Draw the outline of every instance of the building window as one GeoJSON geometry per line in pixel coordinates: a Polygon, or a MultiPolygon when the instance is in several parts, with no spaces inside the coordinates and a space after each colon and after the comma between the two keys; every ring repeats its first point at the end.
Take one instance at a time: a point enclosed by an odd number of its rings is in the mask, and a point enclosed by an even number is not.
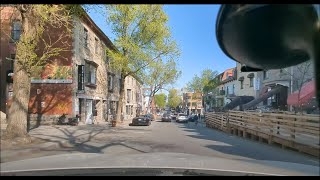
{"type": "Polygon", "coordinates": [[[240,81],[240,89],[243,89],[243,81],[240,81]]]}
{"type": "Polygon", "coordinates": [[[21,31],[21,22],[19,21],[15,21],[14,23],[13,21],[12,28],[11,36],[13,37],[11,37],[14,42],[18,41],[20,39],[21,31]]]}
{"type": "Polygon", "coordinates": [[[108,74],[108,89],[111,93],[114,89],[114,82],[113,84],[114,75],[110,74],[108,74]]]}
{"type": "Polygon", "coordinates": [[[78,90],[80,91],[84,90],[84,72],[85,74],[84,69],[84,65],[78,65],[78,90]]]}
{"type": "Polygon", "coordinates": [[[253,78],[249,78],[250,80],[250,87],[253,87],[253,78]]]}
{"type": "Polygon", "coordinates": [[[268,79],[268,71],[263,71],[263,77],[264,79],[268,79]]]}
{"type": "Polygon", "coordinates": [[[127,103],[130,103],[131,97],[131,89],[127,89],[127,103]]]}
{"type": "Polygon", "coordinates": [[[99,52],[99,41],[96,37],[95,39],[95,53],[98,54],[99,52]]]}
{"type": "Polygon", "coordinates": [[[89,63],[86,63],[85,66],[85,80],[86,84],[93,85],[97,84],[96,83],[96,67],[93,65],[89,63]]]}
{"type": "Polygon", "coordinates": [[[84,47],[88,47],[88,31],[85,27],[84,30],[84,47]]]}
{"type": "Polygon", "coordinates": [[[227,86],[226,92],[227,90],[226,95],[229,95],[229,87],[227,86]]]}
{"type": "Polygon", "coordinates": [[[126,115],[129,115],[129,110],[130,112],[129,108],[131,107],[128,105],[126,105],[126,115]]]}
{"type": "Polygon", "coordinates": [[[134,92],[132,90],[132,96],[131,97],[133,102],[134,98],[134,92]]]}

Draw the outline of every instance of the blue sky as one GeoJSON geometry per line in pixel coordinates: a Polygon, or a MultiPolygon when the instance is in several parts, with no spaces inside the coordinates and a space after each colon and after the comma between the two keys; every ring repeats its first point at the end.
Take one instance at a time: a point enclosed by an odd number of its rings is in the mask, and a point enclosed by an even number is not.
{"type": "MultiPolygon", "coordinates": [[[[215,25],[216,19],[220,5],[165,5],[164,9],[169,17],[168,25],[171,29],[172,35],[178,44],[181,50],[181,55],[179,59],[179,68],[182,72],[182,74],[178,81],[176,82],[175,87],[180,89],[185,86],[188,81],[190,81],[195,74],[199,75],[203,69],[209,68],[213,70],[217,70],[219,73],[229,68],[236,66],[236,63],[224,54],[218,45],[215,34],[215,25]]],[[[102,15],[92,10],[89,15],[111,40],[113,40],[114,36],[111,31],[110,28],[106,22],[106,18],[102,15]]]]}

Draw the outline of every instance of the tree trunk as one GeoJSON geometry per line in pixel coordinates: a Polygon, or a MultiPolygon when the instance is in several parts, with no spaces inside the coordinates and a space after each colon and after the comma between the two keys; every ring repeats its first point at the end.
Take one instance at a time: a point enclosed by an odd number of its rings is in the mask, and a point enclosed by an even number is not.
{"type": "Polygon", "coordinates": [[[122,111],[123,106],[124,90],[125,80],[125,76],[123,74],[125,73],[121,73],[121,77],[120,84],[119,89],[120,87],[119,91],[120,95],[119,93],[119,101],[117,109],[116,121],[119,122],[120,122],[123,117],[122,116],[123,112],[122,111]]]}
{"type": "Polygon", "coordinates": [[[151,107],[152,101],[153,88],[151,86],[151,89],[148,102],[147,112],[145,113],[151,113],[152,111],[151,107]]]}
{"type": "Polygon", "coordinates": [[[153,91],[151,91],[150,95],[149,98],[150,96],[149,101],[149,108],[151,109],[150,113],[153,114],[154,114],[154,105],[153,107],[154,103],[153,100],[154,102],[154,98],[155,92],[153,91]]]}
{"type": "Polygon", "coordinates": [[[27,126],[28,110],[28,106],[30,94],[31,79],[26,71],[22,68],[20,64],[16,62],[14,62],[14,69],[13,90],[13,94],[12,103],[9,109],[8,117],[8,125],[6,130],[6,134],[8,138],[23,137],[27,135],[27,126]]]}
{"type": "MultiPolygon", "coordinates": [[[[20,61],[16,60],[14,62],[14,67],[13,74],[14,72],[13,81],[13,94],[12,103],[9,108],[8,119],[8,125],[6,129],[6,137],[11,139],[17,137],[26,138],[28,132],[27,128],[28,114],[28,107],[30,95],[31,79],[30,75],[27,70],[20,61]]],[[[29,21],[27,13],[21,13],[22,17],[22,22],[21,20],[23,32],[22,36],[26,34],[26,33],[30,33],[32,26],[29,21]]],[[[19,59],[19,47],[17,47],[16,53],[19,59]]]]}

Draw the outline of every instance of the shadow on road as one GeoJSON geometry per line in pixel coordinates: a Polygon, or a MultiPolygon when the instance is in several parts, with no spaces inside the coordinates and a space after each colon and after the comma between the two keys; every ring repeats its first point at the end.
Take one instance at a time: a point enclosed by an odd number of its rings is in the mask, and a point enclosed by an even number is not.
{"type": "Polygon", "coordinates": [[[56,143],[59,147],[51,149],[46,148],[40,150],[47,151],[61,151],[70,152],[93,153],[104,153],[103,151],[113,146],[122,146],[141,153],[146,153],[146,152],[123,143],[123,141],[119,140],[105,140],[103,144],[100,140],[104,137],[100,137],[99,143],[92,141],[99,135],[103,135],[103,133],[111,133],[104,131],[107,129],[103,128],[95,127],[89,128],[89,130],[82,133],[76,132],[86,127],[79,126],[79,130],[78,128],[68,129],[68,127],[52,127],[63,134],[63,136],[59,135],[46,135],[42,133],[33,133],[40,139],[49,142],[56,143]]]}
{"type": "Polygon", "coordinates": [[[318,160],[314,157],[308,155],[285,149],[276,146],[265,144],[235,136],[215,129],[207,128],[204,124],[200,124],[196,125],[193,123],[186,124],[180,124],[177,126],[187,132],[187,136],[194,138],[208,140],[209,144],[205,145],[207,148],[227,154],[236,155],[240,156],[254,159],[258,160],[281,161],[297,163],[302,163],[312,165],[319,165],[318,160]]]}

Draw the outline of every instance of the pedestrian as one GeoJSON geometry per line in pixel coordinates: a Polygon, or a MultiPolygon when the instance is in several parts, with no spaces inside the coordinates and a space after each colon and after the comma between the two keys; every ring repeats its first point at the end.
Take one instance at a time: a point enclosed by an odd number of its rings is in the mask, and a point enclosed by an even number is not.
{"type": "Polygon", "coordinates": [[[194,117],[195,119],[195,124],[197,127],[198,121],[198,117],[195,113],[194,117]]]}

